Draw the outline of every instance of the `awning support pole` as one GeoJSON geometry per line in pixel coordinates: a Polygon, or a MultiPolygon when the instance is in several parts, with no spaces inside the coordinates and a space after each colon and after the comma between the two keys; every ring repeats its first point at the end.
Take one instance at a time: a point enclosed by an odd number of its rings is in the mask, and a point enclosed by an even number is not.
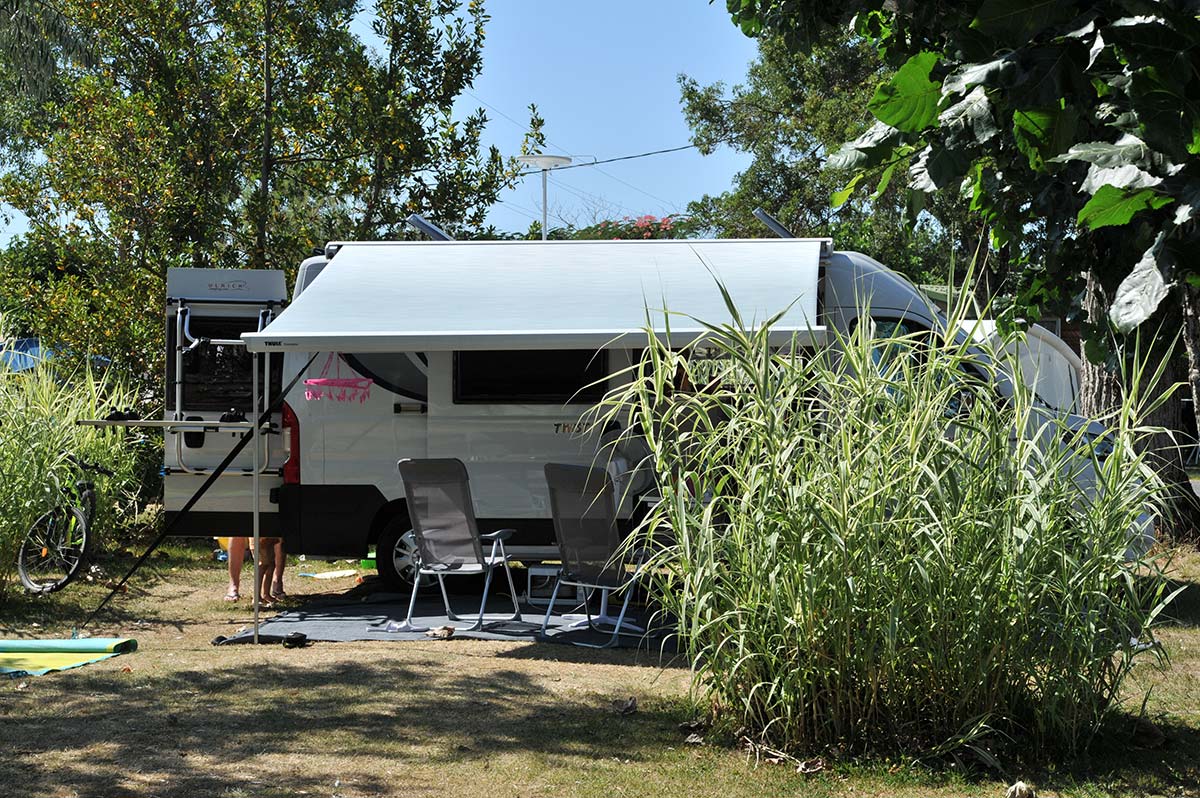
{"type": "Polygon", "coordinates": [[[260,477],[258,465],[261,458],[261,447],[262,443],[260,414],[261,410],[260,381],[260,355],[255,351],[252,356],[252,390],[254,411],[251,416],[257,420],[253,429],[253,461],[255,465],[252,475],[252,481],[253,565],[253,606],[254,624],[253,643],[259,644],[260,598],[260,571],[261,563],[260,532],[260,477]]]}

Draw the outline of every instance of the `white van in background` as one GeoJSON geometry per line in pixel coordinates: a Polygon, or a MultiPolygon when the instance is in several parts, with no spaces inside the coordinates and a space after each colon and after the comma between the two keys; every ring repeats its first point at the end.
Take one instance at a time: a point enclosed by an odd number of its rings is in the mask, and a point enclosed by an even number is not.
{"type": "MultiPolygon", "coordinates": [[[[859,321],[860,308],[868,306],[872,322],[900,334],[944,330],[945,318],[909,281],[862,253],[833,252],[825,239],[766,239],[745,241],[629,241],[336,243],[300,265],[290,307],[282,312],[281,277],[264,277],[261,285],[245,278],[267,272],[172,270],[167,333],[179,369],[168,371],[168,417],[216,419],[232,410],[250,417],[248,354],[231,343],[238,327],[251,349],[271,353],[264,378],[272,397],[302,369],[302,379],[287,393],[263,459],[262,534],[282,534],[290,554],[359,559],[374,545],[381,576],[402,582],[412,564],[413,546],[397,459],[455,456],[466,463],[480,525],[517,529],[508,552],[533,560],[556,557],[543,465],[548,462],[592,464],[603,433],[580,418],[606,392],[628,377],[621,372],[639,357],[649,308],[663,308],[720,322],[724,307],[714,276],[725,282],[750,323],[785,308],[780,335],[798,335],[807,346],[823,346],[827,331],[850,332],[859,321]],[[369,389],[339,396],[322,385],[367,380],[369,389]],[[230,287],[242,279],[243,302],[230,302],[230,287]]],[[[250,461],[244,453],[183,524],[184,534],[214,535],[250,533],[250,461]]],[[[167,434],[167,511],[174,514],[237,439],[233,433],[207,433],[189,442],[167,434]]],[[[682,321],[671,321],[672,344],[700,333],[682,321]]],[[[625,519],[636,510],[628,498],[620,510],[625,519]]],[[[1002,396],[1012,390],[1003,380],[994,387],[1002,396]]]]}

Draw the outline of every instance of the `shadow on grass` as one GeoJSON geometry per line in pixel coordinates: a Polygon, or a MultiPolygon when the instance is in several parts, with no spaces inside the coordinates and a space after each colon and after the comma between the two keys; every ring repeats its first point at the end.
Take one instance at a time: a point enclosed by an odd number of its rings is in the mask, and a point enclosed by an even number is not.
{"type": "Polygon", "coordinates": [[[482,678],[409,664],[339,662],[327,664],[257,663],[251,672],[231,668],[191,669],[146,676],[99,669],[74,672],[53,704],[23,700],[13,720],[0,724],[0,743],[10,764],[9,794],[125,794],[137,782],[158,796],[229,795],[241,780],[253,795],[328,793],[337,777],[354,782],[354,793],[383,794],[404,786],[404,793],[445,793],[446,785],[433,777],[439,769],[418,767],[466,761],[484,766],[491,758],[513,751],[536,752],[548,768],[559,756],[608,759],[616,752],[636,765],[667,745],[678,744],[679,710],[667,702],[652,702],[633,715],[621,716],[603,700],[549,695],[526,675],[500,666],[482,678]],[[373,756],[387,762],[395,777],[361,768],[373,756]],[[287,765],[297,757],[328,759],[349,772],[326,772],[329,761],[287,765]],[[241,763],[235,774],[212,767],[214,756],[222,763],[241,763]]]}
{"type": "Polygon", "coordinates": [[[1185,589],[1174,598],[1163,614],[1168,620],[1187,627],[1200,627],[1200,586],[1192,582],[1183,580],[1167,580],[1166,591],[1168,595],[1181,587],[1185,589]]]}
{"type": "Polygon", "coordinates": [[[1052,772],[1044,771],[1033,778],[1040,791],[1074,792],[1080,785],[1102,785],[1115,795],[1168,795],[1191,796],[1200,795],[1200,730],[1177,722],[1157,720],[1155,726],[1166,740],[1147,739],[1147,734],[1138,730],[1135,716],[1123,715],[1113,720],[1108,730],[1095,741],[1088,754],[1064,768],[1052,772]]]}
{"type": "MultiPolygon", "coordinates": [[[[0,596],[0,635],[37,636],[39,629],[54,629],[52,636],[61,636],[62,630],[79,627],[110,593],[119,580],[130,570],[150,541],[142,541],[125,549],[101,552],[85,573],[56,593],[39,595],[26,593],[15,577],[0,596]]],[[[99,630],[135,626],[172,628],[178,631],[194,619],[180,618],[161,619],[145,605],[161,587],[177,582],[181,573],[201,567],[224,567],[212,562],[210,542],[206,539],[169,540],[155,551],[105,607],[88,631],[94,634],[99,630]]]]}

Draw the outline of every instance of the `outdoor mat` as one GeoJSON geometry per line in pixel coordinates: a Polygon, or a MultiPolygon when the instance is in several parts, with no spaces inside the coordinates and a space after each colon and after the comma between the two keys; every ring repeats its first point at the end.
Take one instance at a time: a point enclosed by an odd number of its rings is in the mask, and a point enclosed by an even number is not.
{"type": "Polygon", "coordinates": [[[69,669],[100,661],[120,654],[134,652],[138,646],[136,640],[129,638],[85,638],[81,639],[51,640],[23,639],[0,640],[0,673],[14,677],[32,675],[43,675],[49,672],[69,669]]]}
{"type": "MultiPolygon", "coordinates": [[[[407,641],[431,639],[423,632],[389,631],[389,625],[403,621],[407,614],[408,596],[392,593],[378,592],[357,598],[349,595],[336,600],[325,597],[260,622],[260,642],[278,642],[290,633],[301,633],[310,641],[346,642],[368,640],[407,641]]],[[[520,621],[494,621],[487,617],[483,629],[475,631],[454,630],[453,638],[537,641],[545,613],[545,609],[524,604],[520,621]]],[[[452,607],[464,620],[454,621],[448,618],[439,597],[418,598],[413,625],[433,629],[445,626],[465,627],[472,625],[478,606],[478,599],[451,596],[452,607]]],[[[583,624],[581,628],[574,625],[581,617],[581,609],[563,601],[551,617],[547,630],[547,641],[559,643],[605,643],[612,634],[592,631],[583,624]]],[[[653,632],[646,635],[640,633],[622,634],[618,642],[619,647],[659,650],[666,635],[653,632]]],[[[502,595],[488,601],[487,614],[498,618],[512,613],[512,602],[502,595]]],[[[252,630],[248,629],[219,642],[223,645],[252,642],[252,630]]],[[[645,622],[631,611],[626,620],[644,627],[645,622]]],[[[617,605],[610,608],[610,612],[617,612],[617,605]]]]}

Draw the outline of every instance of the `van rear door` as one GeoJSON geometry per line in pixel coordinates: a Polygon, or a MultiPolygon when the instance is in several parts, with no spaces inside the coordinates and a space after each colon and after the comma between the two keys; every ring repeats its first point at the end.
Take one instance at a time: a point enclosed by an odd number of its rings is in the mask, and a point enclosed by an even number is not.
{"type": "MultiPolygon", "coordinates": [[[[282,271],[191,269],[169,269],[168,274],[166,320],[167,358],[164,420],[214,421],[252,419],[252,357],[240,340],[241,333],[263,329],[286,303],[286,286],[282,271]]],[[[265,452],[257,466],[253,461],[253,447],[246,447],[185,518],[178,520],[178,534],[205,536],[249,535],[252,527],[252,475],[255,467],[262,473],[260,506],[263,535],[278,530],[277,508],[270,500],[271,490],[280,484],[279,470],[287,455],[282,434],[264,435],[265,452]]],[[[164,433],[164,509],[170,522],[241,438],[240,431],[210,430],[164,433]]],[[[259,379],[267,404],[277,398],[282,387],[282,354],[260,358],[265,371],[259,379]]],[[[272,418],[274,432],[279,430],[279,413],[272,418]]]]}

